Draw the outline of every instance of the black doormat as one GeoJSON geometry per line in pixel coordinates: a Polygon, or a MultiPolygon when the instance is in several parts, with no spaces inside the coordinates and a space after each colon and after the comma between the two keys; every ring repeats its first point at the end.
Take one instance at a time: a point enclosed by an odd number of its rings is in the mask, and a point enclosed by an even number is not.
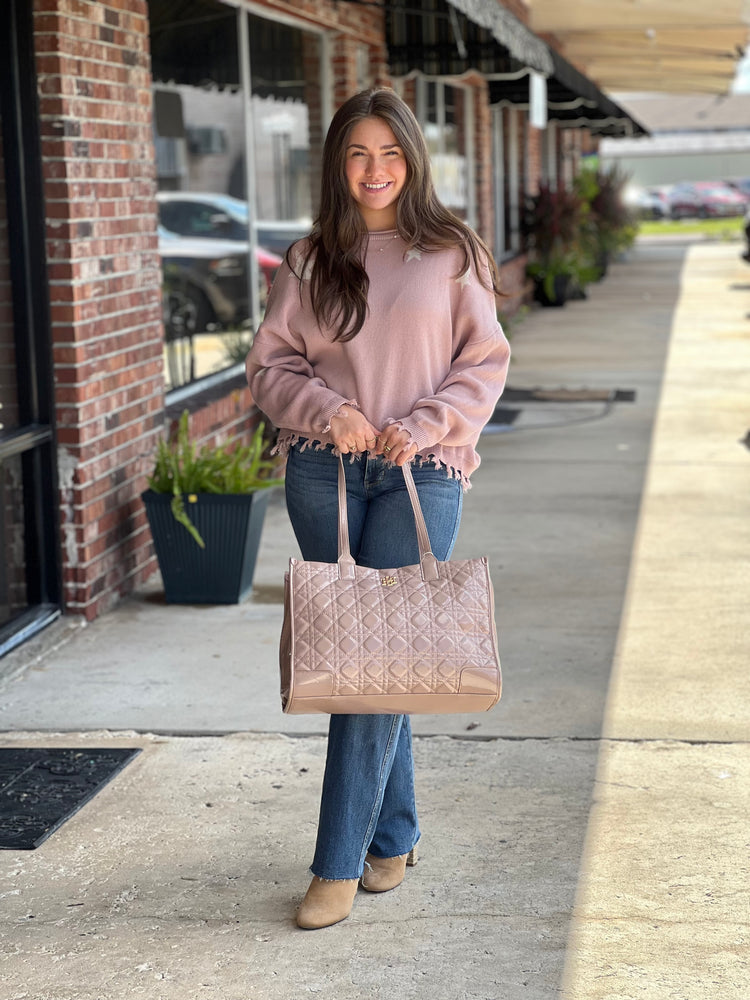
{"type": "Polygon", "coordinates": [[[37,847],[93,797],[141,751],[137,748],[75,749],[0,748],[0,849],[30,850],[37,847]]]}
{"type": "Polygon", "coordinates": [[[506,387],[503,392],[502,399],[504,403],[519,403],[552,402],[556,403],[607,402],[636,402],[636,391],[629,389],[570,389],[561,387],[554,389],[534,388],[530,389],[506,387]]]}
{"type": "Polygon", "coordinates": [[[489,423],[494,424],[503,424],[508,425],[513,424],[521,412],[521,410],[502,406],[497,406],[490,418],[489,423]]]}

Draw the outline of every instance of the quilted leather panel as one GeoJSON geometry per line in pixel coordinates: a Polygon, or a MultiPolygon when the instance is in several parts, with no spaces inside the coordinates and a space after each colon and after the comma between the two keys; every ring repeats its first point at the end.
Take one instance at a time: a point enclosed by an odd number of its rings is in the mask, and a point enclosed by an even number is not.
{"type": "MultiPolygon", "coordinates": [[[[477,678],[484,676],[485,708],[490,708],[500,696],[500,671],[497,650],[492,589],[486,558],[438,563],[438,580],[423,580],[419,565],[381,571],[357,566],[354,579],[339,579],[338,565],[290,560],[281,651],[282,690],[285,711],[306,711],[301,704],[294,705],[295,696],[304,702],[305,672],[330,674],[333,701],[339,696],[362,711],[379,710],[366,704],[380,696],[415,696],[438,695],[442,706],[446,695],[459,695],[462,671],[468,668],[477,678]]],[[[455,711],[464,711],[457,698],[455,711]]]]}

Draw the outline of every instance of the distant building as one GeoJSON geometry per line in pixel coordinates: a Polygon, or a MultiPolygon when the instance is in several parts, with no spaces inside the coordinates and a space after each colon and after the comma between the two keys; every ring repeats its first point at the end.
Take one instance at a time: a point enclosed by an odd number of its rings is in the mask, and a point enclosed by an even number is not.
{"type": "Polygon", "coordinates": [[[634,184],[644,187],[688,181],[731,179],[750,176],[750,94],[737,94],[724,97],[694,95],[620,94],[616,100],[651,132],[651,136],[632,139],[602,140],[599,152],[602,163],[616,164],[630,175],[634,184]]]}

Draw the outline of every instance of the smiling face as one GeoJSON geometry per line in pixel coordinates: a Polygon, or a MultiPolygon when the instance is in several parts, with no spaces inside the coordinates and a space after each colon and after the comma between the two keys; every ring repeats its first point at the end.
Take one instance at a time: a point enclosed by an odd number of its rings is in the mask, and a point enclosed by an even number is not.
{"type": "Polygon", "coordinates": [[[368,230],[372,231],[396,228],[396,205],[407,178],[407,165],[404,153],[389,125],[380,118],[370,117],[360,121],[352,128],[346,150],[345,169],[348,188],[363,217],[368,230]]]}

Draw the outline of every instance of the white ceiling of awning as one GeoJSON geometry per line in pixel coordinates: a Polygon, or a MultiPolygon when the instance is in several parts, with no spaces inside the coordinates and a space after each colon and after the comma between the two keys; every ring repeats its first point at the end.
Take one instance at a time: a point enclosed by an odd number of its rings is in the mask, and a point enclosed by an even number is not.
{"type": "Polygon", "coordinates": [[[750,0],[569,0],[527,0],[530,28],[538,34],[552,36],[560,43],[562,54],[581,69],[603,89],[609,91],[650,91],[706,93],[727,93],[734,78],[737,62],[750,40],[750,0]]]}

